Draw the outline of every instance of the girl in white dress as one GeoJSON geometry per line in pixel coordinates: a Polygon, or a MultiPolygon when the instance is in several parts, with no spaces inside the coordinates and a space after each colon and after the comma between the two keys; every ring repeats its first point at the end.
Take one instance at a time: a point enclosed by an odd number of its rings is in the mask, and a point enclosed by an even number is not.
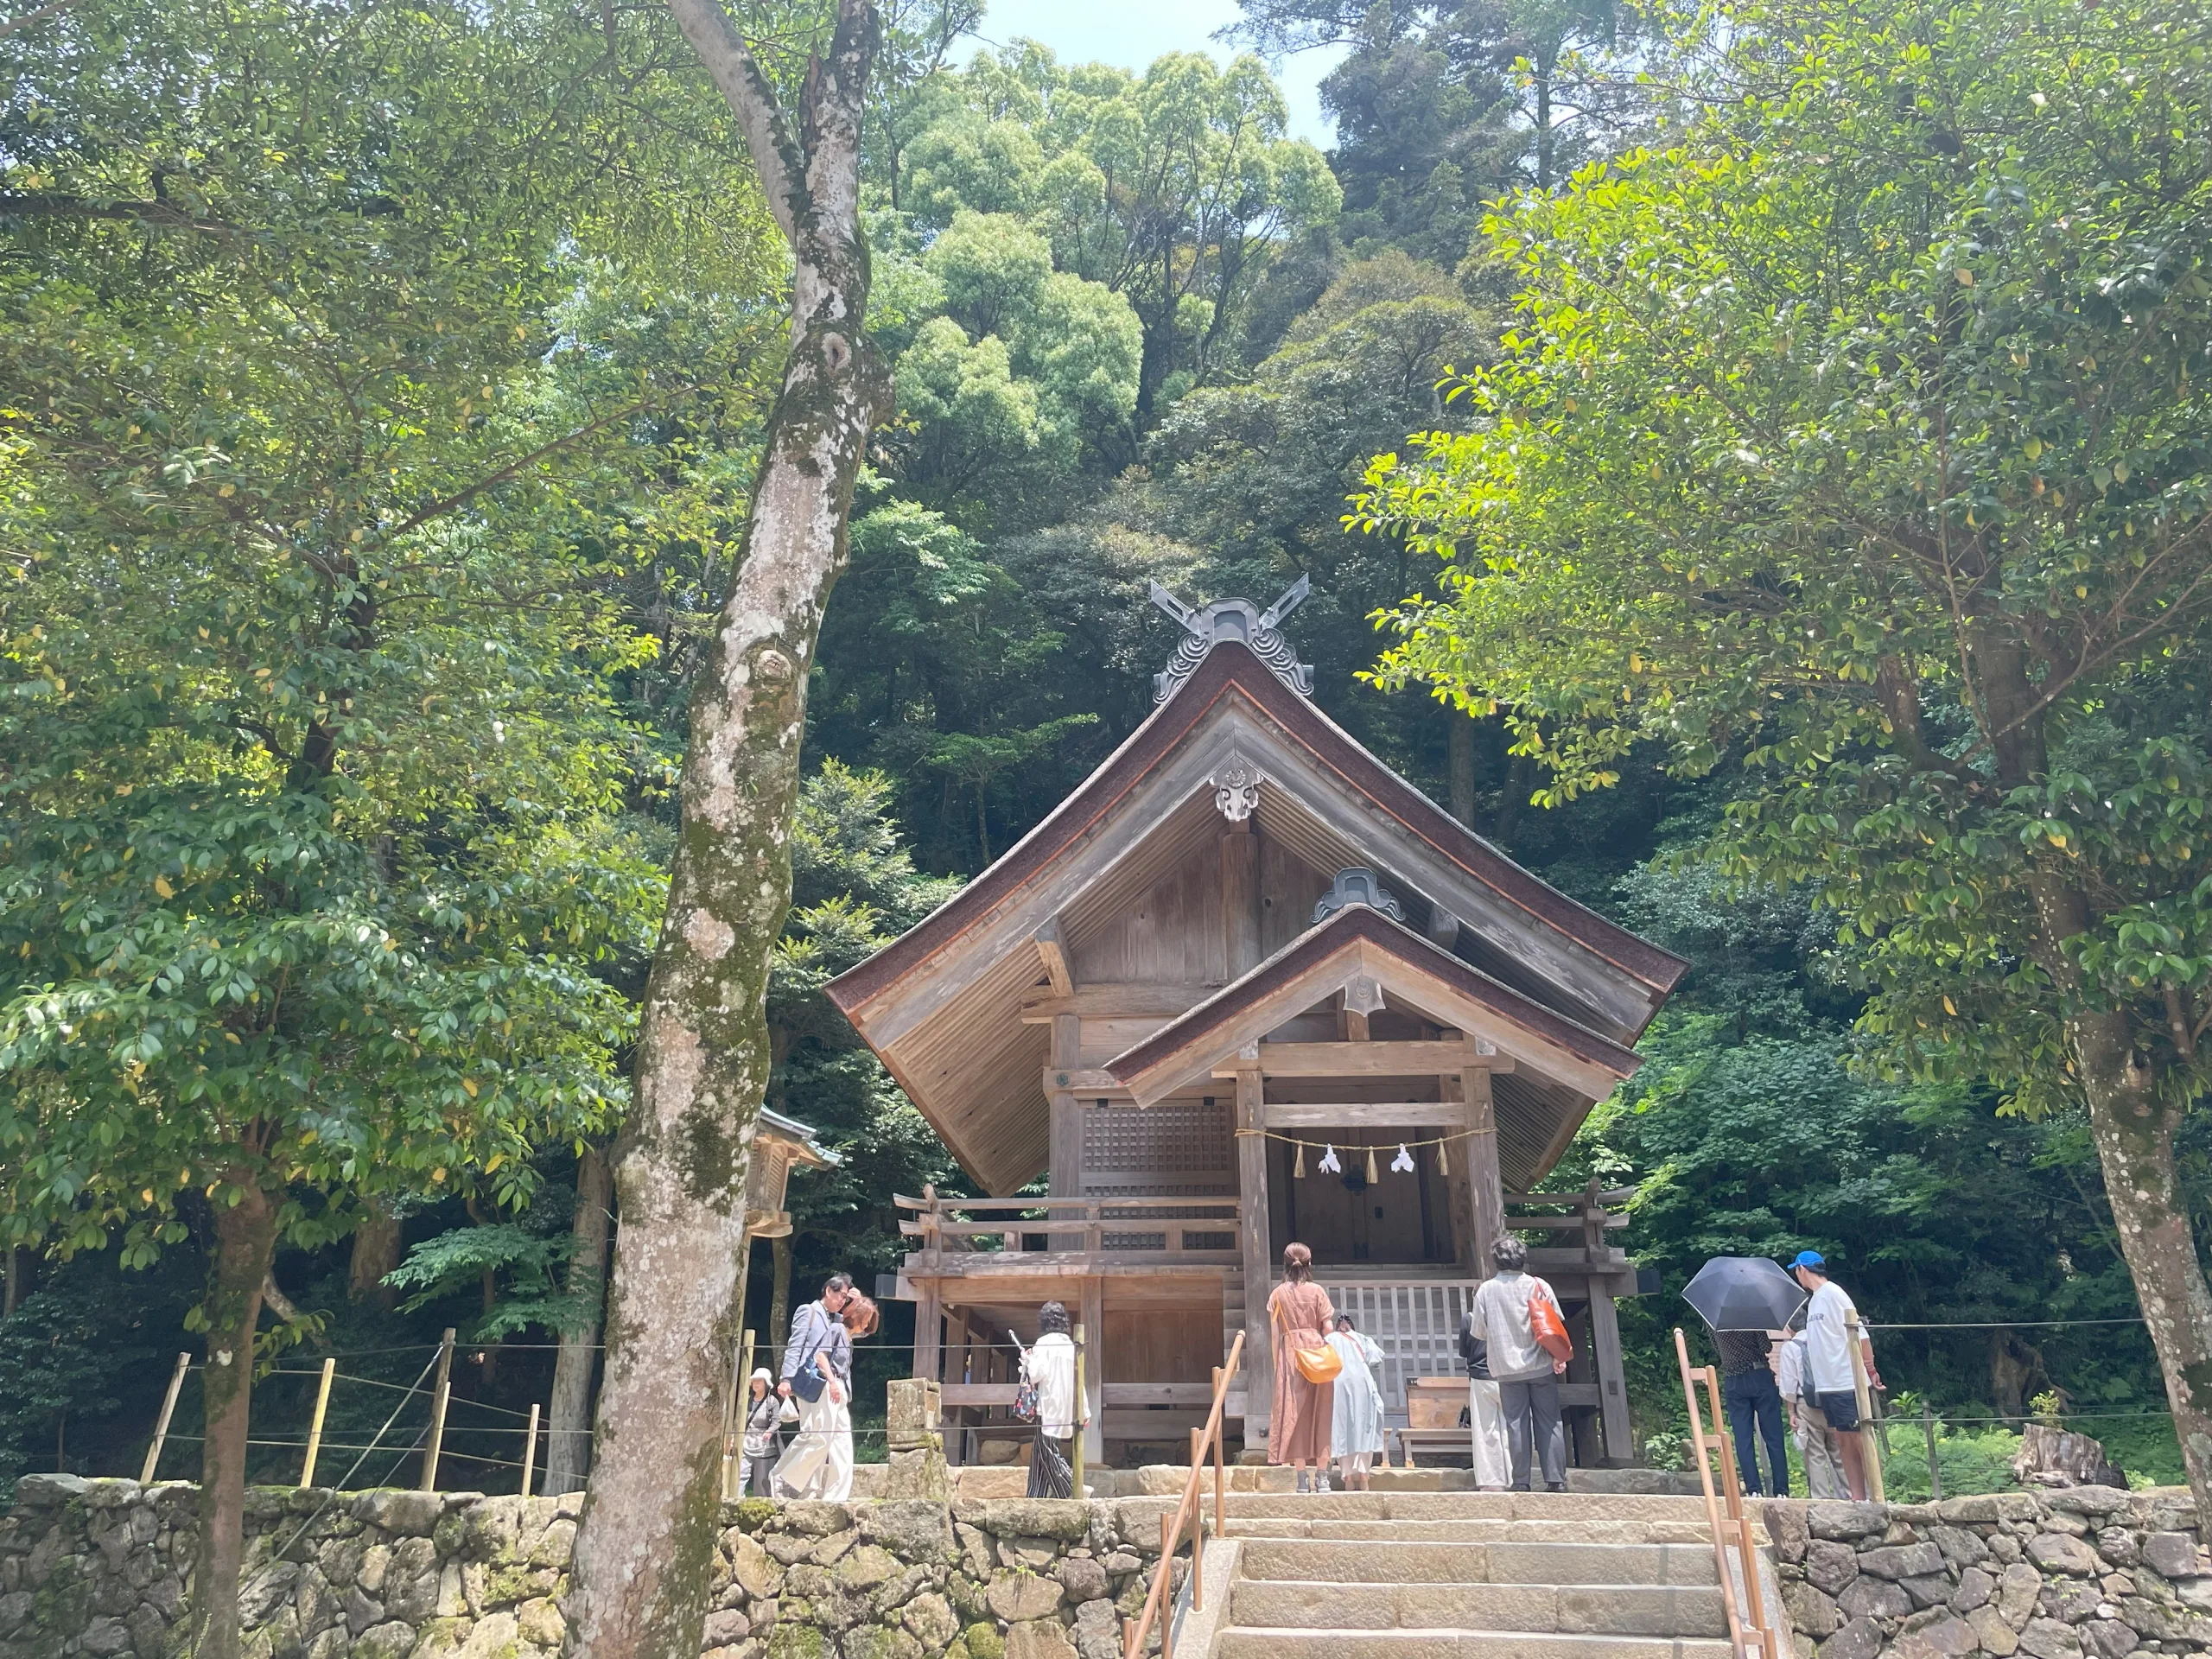
{"type": "Polygon", "coordinates": [[[1375,1459],[1384,1452],[1384,1410],[1377,1371],[1385,1356],[1373,1339],[1357,1331],[1351,1315],[1338,1313],[1328,1342],[1343,1363],[1334,1389],[1331,1446],[1338,1464],[1344,1491],[1370,1491],[1370,1472],[1375,1459]]]}

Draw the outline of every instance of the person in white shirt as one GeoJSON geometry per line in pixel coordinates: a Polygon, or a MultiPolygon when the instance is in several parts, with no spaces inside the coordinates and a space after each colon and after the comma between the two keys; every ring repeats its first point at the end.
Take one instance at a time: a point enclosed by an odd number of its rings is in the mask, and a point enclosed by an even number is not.
{"type": "Polygon", "coordinates": [[[1773,1353],[1778,1390],[1789,1412],[1792,1433],[1807,1479],[1809,1497],[1815,1499],[1840,1499],[1849,1492],[1838,1452],[1838,1440],[1812,1396],[1806,1368],[1804,1336],[1799,1321],[1793,1321],[1793,1330],[1779,1333],[1773,1353]]]}
{"type": "MultiPolygon", "coordinates": [[[[1846,1319],[1857,1313],[1851,1298],[1828,1278],[1823,1256],[1815,1251],[1801,1251],[1790,1264],[1793,1275],[1811,1297],[1806,1310],[1805,1359],[1812,1394],[1829,1427],[1836,1431],[1847,1483],[1853,1501],[1866,1501],[1868,1491],[1850,1346],[1850,1328],[1846,1319]]],[[[1861,1326],[1859,1339],[1869,1388],[1881,1387],[1871,1342],[1861,1326]]]]}
{"type": "Polygon", "coordinates": [[[1072,1437],[1088,1421],[1084,1402],[1078,1401],[1076,1385],[1076,1350],[1065,1304],[1051,1300],[1039,1309],[1039,1341],[1022,1354],[1022,1375],[1036,1390],[1037,1416],[1027,1494],[1030,1497],[1066,1498],[1073,1496],[1072,1437]]]}
{"type": "Polygon", "coordinates": [[[1565,1452],[1558,1379],[1567,1367],[1535,1342],[1529,1314],[1531,1295],[1541,1293],[1557,1311],[1557,1298],[1547,1281],[1526,1274],[1527,1246],[1510,1233],[1499,1237],[1491,1250],[1497,1272],[1478,1287],[1474,1311],[1485,1339],[1488,1370],[1497,1385],[1508,1435],[1511,1491],[1530,1491],[1532,1464],[1541,1465],[1548,1491],[1566,1491],[1565,1452]]]}

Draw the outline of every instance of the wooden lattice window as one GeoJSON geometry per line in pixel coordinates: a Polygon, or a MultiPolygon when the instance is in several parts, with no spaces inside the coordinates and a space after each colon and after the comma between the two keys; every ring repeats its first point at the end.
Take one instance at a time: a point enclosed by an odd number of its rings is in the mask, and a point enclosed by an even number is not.
{"type": "Polygon", "coordinates": [[[1087,1189],[1169,1195],[1183,1192],[1215,1192],[1234,1191],[1234,1159],[1229,1103],[1211,1097],[1199,1102],[1173,1101],[1146,1108],[1106,1102],[1092,1102],[1084,1113],[1084,1168],[1087,1189]]]}
{"type": "MultiPolygon", "coordinates": [[[[1084,1116],[1084,1185],[1087,1196],[1204,1197],[1230,1195],[1236,1192],[1230,1105],[1226,1101],[1210,1098],[1199,1102],[1173,1101],[1147,1108],[1102,1101],[1087,1103],[1084,1116]]],[[[1166,1241],[1165,1233],[1112,1231],[1104,1235],[1104,1247],[1115,1249],[1161,1249],[1166,1241]]],[[[1186,1211],[1135,1212],[1130,1220],[1204,1219],[1221,1213],[1201,1205],[1186,1211]]],[[[1190,1248],[1235,1248],[1234,1230],[1219,1235],[1189,1235],[1190,1248]]]]}

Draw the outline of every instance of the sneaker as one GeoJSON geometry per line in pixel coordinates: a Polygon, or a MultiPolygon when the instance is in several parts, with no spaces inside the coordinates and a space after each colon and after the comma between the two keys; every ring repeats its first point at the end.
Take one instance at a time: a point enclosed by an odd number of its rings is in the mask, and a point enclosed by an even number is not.
{"type": "Polygon", "coordinates": [[[1311,1491],[1311,1477],[1308,1471],[1301,1470],[1297,1472],[1295,1479],[1295,1491],[1300,1494],[1309,1494],[1311,1491]]]}
{"type": "Polygon", "coordinates": [[[1565,1493],[1569,1490],[1565,1483],[1548,1483],[1546,1491],[1553,1493],[1565,1493]]]}
{"type": "Polygon", "coordinates": [[[1332,1486],[1328,1475],[1321,1474],[1317,1476],[1316,1491],[1320,1494],[1328,1494],[1332,1492],[1332,1486]]]}

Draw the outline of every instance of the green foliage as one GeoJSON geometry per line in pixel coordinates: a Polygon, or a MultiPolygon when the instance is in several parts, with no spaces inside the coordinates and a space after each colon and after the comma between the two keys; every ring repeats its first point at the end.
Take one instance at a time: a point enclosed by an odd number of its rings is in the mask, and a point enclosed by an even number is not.
{"type": "Polygon", "coordinates": [[[1037,271],[1041,241],[1055,271],[1119,294],[1142,328],[1133,404],[1123,404],[1120,310],[1065,282],[1056,301],[1069,332],[1054,334],[1056,348],[1085,358],[1105,343],[1109,359],[1053,378],[1087,387],[1086,413],[1102,425],[1170,401],[1183,389],[1233,365],[1233,323],[1281,235],[1333,219],[1340,195],[1334,178],[1313,147],[1285,137],[1282,98],[1258,59],[1240,57],[1224,71],[1202,54],[1167,54],[1140,77],[1102,65],[1060,66],[1043,47],[1024,40],[938,78],[928,119],[902,148],[893,200],[962,251],[947,263],[973,269],[947,278],[956,316],[967,297],[970,333],[993,328],[992,287],[1037,271]],[[977,218],[1027,222],[1029,236],[974,225],[977,218]]]}
{"type": "Polygon", "coordinates": [[[2207,423],[2200,374],[2212,324],[2202,125],[2201,43],[2178,41],[2163,12],[1971,7],[1943,14],[1760,16],[1721,72],[1751,90],[1667,153],[1638,155],[1491,223],[1523,277],[1522,323],[1505,360],[1461,382],[1474,426],[1376,461],[1359,515],[1450,559],[1440,597],[1402,607],[1388,679],[1427,678],[1462,703],[1508,709],[1520,747],[1552,771],[1554,799],[1610,783],[1632,745],[1650,741],[1693,774],[1740,757],[1748,785],[1727,836],[1740,870],[1817,880],[1875,995],[1864,1020],[1891,1065],[1916,1075],[2000,1077],[2024,1106],[2056,1107],[2073,1089],[2059,1024],[2082,1011],[2118,1011],[2172,1101],[2203,1086],[2197,1041],[2212,1011],[2212,844],[2204,835],[2207,423]],[[2055,881],[2082,892],[2087,924],[2063,942],[2044,935],[2034,892],[2055,881]],[[2168,128],[2192,137],[2145,170],[2119,159],[2168,128]]]}
{"type": "Polygon", "coordinates": [[[534,1326],[561,1335],[591,1327],[597,1322],[604,1287],[594,1284],[569,1290],[564,1269],[574,1243],[567,1235],[547,1235],[516,1223],[497,1223],[443,1231],[413,1247],[402,1265],[384,1279],[386,1285],[416,1293],[400,1304],[402,1313],[414,1313],[440,1301],[472,1282],[505,1274],[507,1290],[472,1329],[470,1340],[487,1343],[534,1326]]]}
{"type": "Polygon", "coordinates": [[[177,1346],[174,1335],[179,1314],[197,1294],[188,1275],[172,1272],[121,1272],[113,1257],[87,1257],[57,1269],[0,1324],[0,1505],[7,1503],[16,1477],[29,1470],[62,1468],[81,1472],[104,1448],[116,1425],[157,1405],[177,1346]]]}

